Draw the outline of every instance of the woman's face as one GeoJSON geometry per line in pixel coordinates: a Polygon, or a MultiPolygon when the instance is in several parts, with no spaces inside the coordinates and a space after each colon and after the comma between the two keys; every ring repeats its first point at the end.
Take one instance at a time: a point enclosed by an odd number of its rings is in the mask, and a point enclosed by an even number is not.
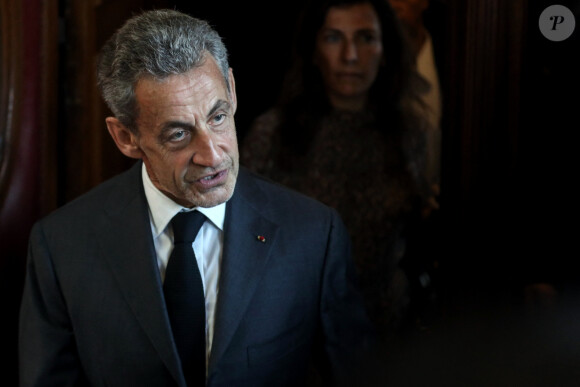
{"type": "Polygon", "coordinates": [[[326,16],[325,22],[317,34],[314,61],[320,70],[325,84],[326,91],[331,103],[334,107],[358,110],[364,106],[370,89],[376,78],[383,56],[381,26],[376,12],[370,3],[361,3],[343,7],[331,7],[326,16]]]}

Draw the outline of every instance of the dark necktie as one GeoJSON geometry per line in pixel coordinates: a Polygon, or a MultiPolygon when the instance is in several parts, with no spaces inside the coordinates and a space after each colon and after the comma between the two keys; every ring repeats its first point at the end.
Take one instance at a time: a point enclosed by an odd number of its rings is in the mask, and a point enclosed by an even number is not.
{"type": "Polygon", "coordinates": [[[205,302],[202,278],[199,271],[192,245],[195,238],[206,218],[200,211],[179,212],[172,220],[174,239],[174,247],[168,262],[163,287],[169,317],[175,342],[181,359],[182,367],[188,386],[205,385],[206,356],[205,337],[205,302]]]}

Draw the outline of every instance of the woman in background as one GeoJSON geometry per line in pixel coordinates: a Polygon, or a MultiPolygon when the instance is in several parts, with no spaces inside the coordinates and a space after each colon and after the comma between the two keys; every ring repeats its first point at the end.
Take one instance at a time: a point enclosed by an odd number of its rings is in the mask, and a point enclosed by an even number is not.
{"type": "Polygon", "coordinates": [[[416,102],[411,84],[413,63],[397,20],[386,0],[315,0],[303,11],[295,39],[294,58],[286,77],[278,104],[257,118],[244,139],[241,151],[241,163],[255,171],[323,202],[339,211],[352,236],[354,257],[370,316],[384,335],[394,331],[405,321],[409,305],[409,278],[402,269],[405,252],[405,232],[414,224],[421,221],[432,204],[432,196],[425,178],[425,121],[413,111],[416,102]]]}

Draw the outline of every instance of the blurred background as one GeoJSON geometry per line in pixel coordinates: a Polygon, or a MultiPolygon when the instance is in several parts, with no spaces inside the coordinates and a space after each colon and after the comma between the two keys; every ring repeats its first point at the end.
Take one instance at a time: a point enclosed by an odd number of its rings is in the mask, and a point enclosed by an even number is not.
{"type": "MultiPolygon", "coordinates": [[[[578,114],[580,30],[561,42],[548,41],[537,28],[541,12],[554,2],[539,0],[432,0],[424,18],[441,53],[438,63],[444,94],[442,136],[441,194],[429,298],[419,327],[393,341],[389,359],[390,385],[498,386],[503,385],[577,385],[580,375],[577,363],[580,353],[578,276],[574,268],[578,212],[576,183],[578,114]]],[[[2,0],[0,7],[0,276],[2,315],[2,379],[16,386],[18,313],[30,227],[36,220],[130,166],[133,161],[120,155],[103,124],[108,112],[97,91],[94,70],[96,56],[103,42],[130,16],[144,9],[172,7],[209,21],[226,41],[238,92],[237,130],[242,140],[253,119],[270,107],[277,96],[289,58],[293,28],[304,1],[254,2],[250,1],[88,0],[2,0]]],[[[559,1],[576,15],[580,18],[580,1],[559,1]]]]}

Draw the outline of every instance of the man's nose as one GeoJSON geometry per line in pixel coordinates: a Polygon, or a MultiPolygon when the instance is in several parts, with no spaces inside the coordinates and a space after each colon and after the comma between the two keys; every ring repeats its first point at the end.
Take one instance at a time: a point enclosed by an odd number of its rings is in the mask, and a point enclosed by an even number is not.
{"type": "Polygon", "coordinates": [[[221,161],[221,153],[219,147],[216,145],[215,140],[209,130],[201,130],[196,133],[194,141],[194,147],[193,162],[195,164],[207,167],[218,167],[221,161]]]}

